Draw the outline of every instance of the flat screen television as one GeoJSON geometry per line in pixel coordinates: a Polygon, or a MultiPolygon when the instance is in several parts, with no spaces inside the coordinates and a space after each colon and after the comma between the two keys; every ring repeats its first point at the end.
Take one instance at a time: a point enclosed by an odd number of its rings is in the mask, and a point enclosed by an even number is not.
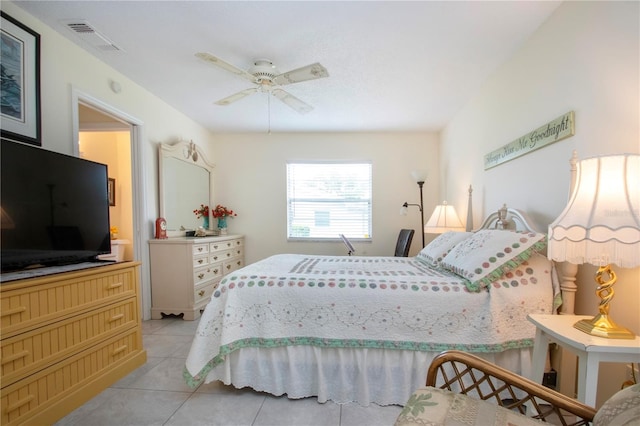
{"type": "Polygon", "coordinates": [[[0,196],[1,218],[0,259],[2,272],[41,266],[52,266],[97,260],[98,255],[110,252],[110,233],[107,166],[102,164],[24,144],[2,139],[0,143],[0,196]]]}

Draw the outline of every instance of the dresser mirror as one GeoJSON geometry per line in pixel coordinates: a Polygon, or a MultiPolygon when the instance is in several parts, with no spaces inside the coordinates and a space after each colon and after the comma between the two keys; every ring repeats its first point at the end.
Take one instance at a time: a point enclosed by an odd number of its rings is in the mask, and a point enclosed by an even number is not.
{"type": "Polygon", "coordinates": [[[200,148],[192,142],[181,141],[174,144],[159,144],[159,188],[160,216],[166,219],[168,235],[173,236],[184,235],[184,230],[194,230],[203,225],[205,221],[201,218],[197,218],[193,211],[199,208],[201,204],[211,206],[213,202],[213,164],[209,163],[200,148]]]}

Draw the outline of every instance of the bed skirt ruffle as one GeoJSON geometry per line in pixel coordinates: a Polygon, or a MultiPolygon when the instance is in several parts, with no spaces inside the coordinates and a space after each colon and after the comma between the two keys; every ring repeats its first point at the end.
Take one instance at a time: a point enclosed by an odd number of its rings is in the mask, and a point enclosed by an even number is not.
{"type": "MultiPolygon", "coordinates": [[[[286,394],[289,399],[317,397],[318,402],[355,403],[364,406],[372,404],[383,405],[404,405],[413,392],[424,385],[429,364],[438,353],[381,349],[321,348],[306,346],[288,346],[272,348],[244,348],[228,354],[223,362],[211,370],[205,380],[206,384],[217,380],[237,388],[248,387],[278,396],[286,394]]],[[[521,375],[528,376],[531,368],[531,347],[495,353],[475,353],[481,357],[521,375]]]]}

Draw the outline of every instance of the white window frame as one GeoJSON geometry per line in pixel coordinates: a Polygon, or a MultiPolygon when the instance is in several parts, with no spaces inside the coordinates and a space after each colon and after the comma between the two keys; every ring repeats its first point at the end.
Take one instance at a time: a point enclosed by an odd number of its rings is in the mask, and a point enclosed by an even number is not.
{"type": "MultiPolygon", "coordinates": [[[[339,234],[343,234],[351,240],[363,242],[372,241],[372,188],[373,184],[372,161],[307,161],[301,160],[299,161],[288,161],[286,168],[286,181],[287,241],[324,241],[329,242],[342,241],[339,234]],[[323,196],[321,192],[311,195],[308,188],[298,186],[299,190],[296,190],[295,182],[290,181],[299,177],[299,185],[304,185],[301,179],[304,174],[304,168],[313,168],[317,170],[319,166],[326,166],[335,167],[336,176],[347,173],[355,167],[365,168],[360,172],[366,174],[364,185],[364,193],[356,197],[338,193],[337,199],[335,193],[323,196]],[[323,210],[317,210],[313,216],[309,212],[295,218],[295,202],[302,203],[317,203],[321,205],[325,202],[330,208],[323,210]],[[348,223],[354,221],[352,214],[331,217],[330,212],[336,214],[341,208],[335,204],[342,205],[343,210],[352,205],[351,209],[361,210],[365,215],[364,222],[351,228],[348,223]],[[336,226],[328,233],[321,228],[328,222],[330,229],[332,222],[346,222],[345,226],[336,226]],[[301,226],[302,231],[294,232],[293,226],[301,226]],[[300,197],[296,198],[295,193],[302,193],[300,197]],[[309,235],[304,235],[307,231],[309,235]]],[[[331,170],[327,170],[330,174],[331,170]]]]}

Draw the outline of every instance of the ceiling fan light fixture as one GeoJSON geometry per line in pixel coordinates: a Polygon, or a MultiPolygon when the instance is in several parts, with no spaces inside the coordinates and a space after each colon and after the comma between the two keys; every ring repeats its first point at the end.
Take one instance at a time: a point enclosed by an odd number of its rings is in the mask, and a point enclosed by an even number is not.
{"type": "Polygon", "coordinates": [[[319,62],[283,73],[279,72],[269,59],[255,59],[253,67],[246,71],[236,67],[206,52],[198,52],[195,56],[207,62],[239,76],[255,84],[257,86],[242,91],[215,102],[215,104],[225,106],[237,101],[253,93],[259,92],[273,95],[291,108],[301,114],[309,113],[314,108],[279,87],[287,85],[330,76],[327,71],[319,62]]]}

